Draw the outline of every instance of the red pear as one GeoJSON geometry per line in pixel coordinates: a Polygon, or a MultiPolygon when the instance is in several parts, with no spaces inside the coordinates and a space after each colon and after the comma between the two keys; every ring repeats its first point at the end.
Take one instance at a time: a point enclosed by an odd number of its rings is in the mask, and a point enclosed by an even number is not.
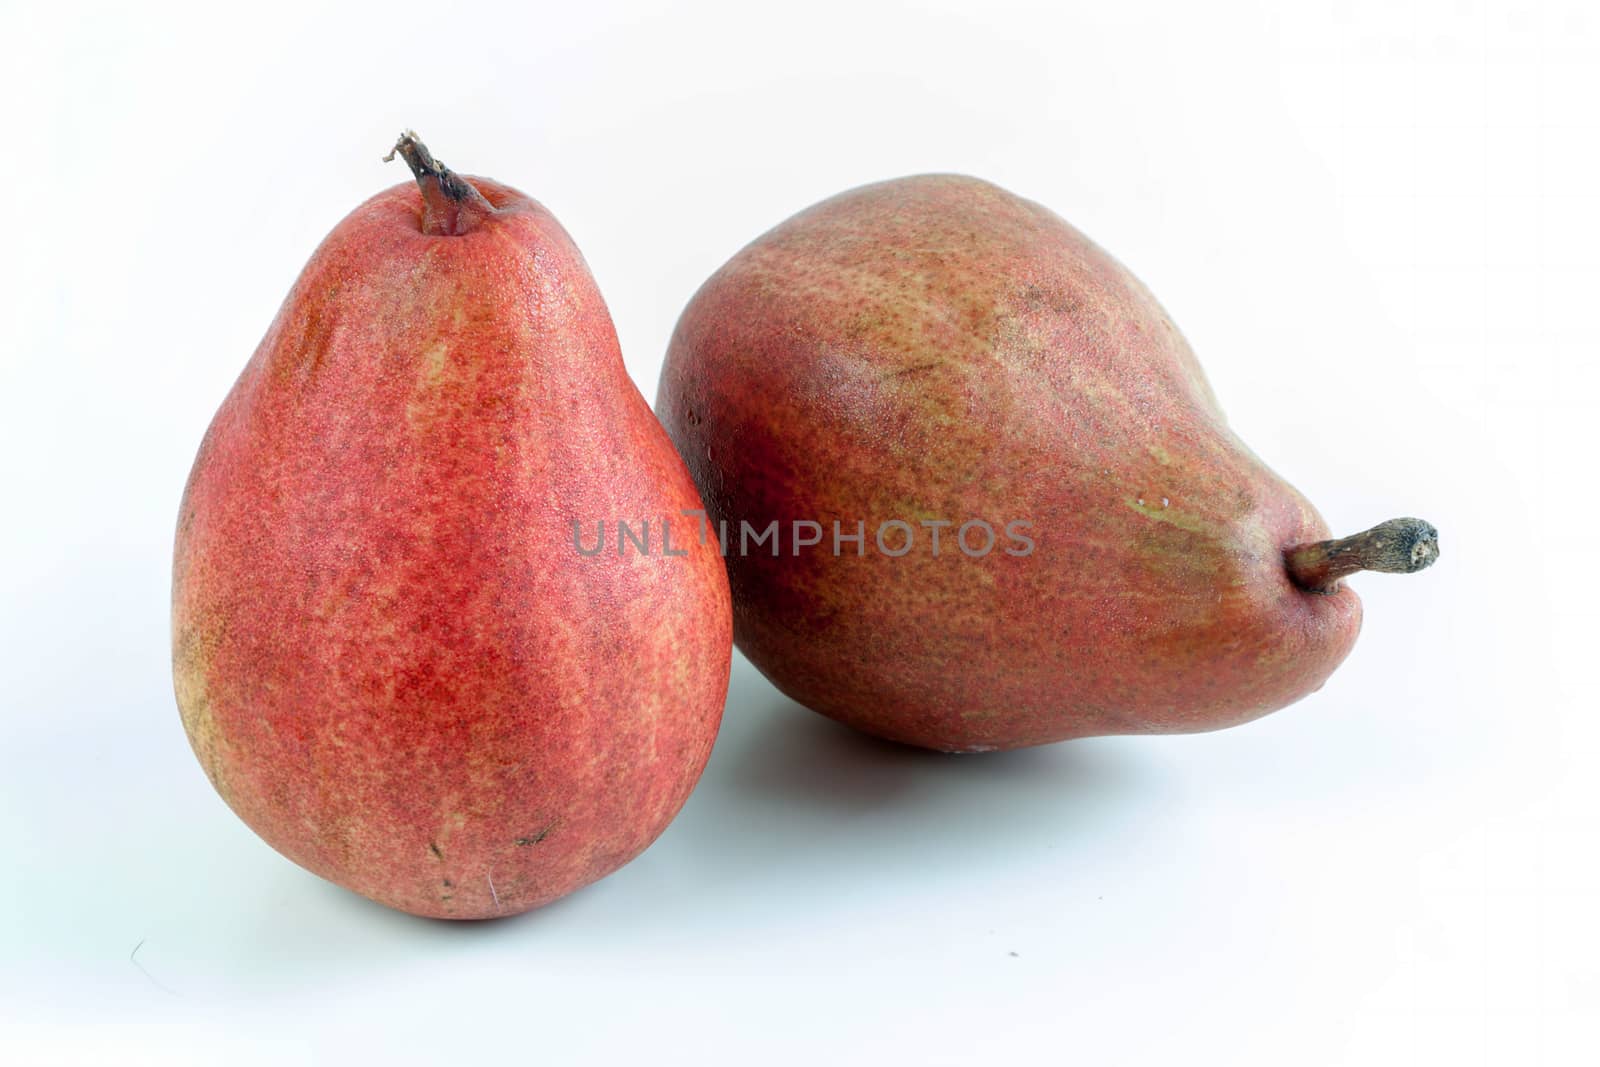
{"type": "Polygon", "coordinates": [[[797,702],[875,735],[947,751],[1005,749],[1097,734],[1207,730],[1242,723],[1315,691],[1349,652],[1360,625],[1360,601],[1338,579],[1358,569],[1417,570],[1437,554],[1435,531],[1415,519],[1387,523],[1356,538],[1332,542],[1318,512],[1231,433],[1193,354],[1154,298],[1126,269],[1052,212],[978,179],[930,175],[858,188],[808,209],[746,246],[699,290],[679,321],[662,375],[657,408],[727,539],[737,641],[754,664],[797,702]]]}
{"type": "Polygon", "coordinates": [[[662,552],[661,524],[701,505],[685,468],[624,369],[610,316],[577,247],[546,208],[504,184],[449,172],[409,134],[396,146],[418,178],[361,204],[319,246],[206,433],[182,499],[173,592],[174,676],[184,725],[207,776],[232,809],[273,847],[311,871],[375,900],[420,915],[467,919],[512,914],[549,902],[613,871],[647,848],[677,813],[703,769],[717,732],[728,679],[732,629],[726,575],[715,548],[690,537],[662,552]],[[655,531],[653,551],[583,553],[599,526],[623,521],[655,531]]]}

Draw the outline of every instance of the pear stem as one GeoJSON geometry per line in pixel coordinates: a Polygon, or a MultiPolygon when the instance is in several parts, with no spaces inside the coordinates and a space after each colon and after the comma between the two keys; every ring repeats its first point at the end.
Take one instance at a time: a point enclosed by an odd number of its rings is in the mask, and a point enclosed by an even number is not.
{"type": "Polygon", "coordinates": [[[423,195],[424,209],[421,226],[423,232],[432,235],[458,236],[473,230],[483,218],[495,211],[494,207],[475,187],[434,158],[414,132],[407,130],[402,133],[394,146],[382,161],[391,162],[398,153],[410,168],[423,195]]]}
{"type": "Polygon", "coordinates": [[[1331,593],[1337,590],[1339,579],[1358,572],[1413,573],[1431,565],[1439,556],[1438,532],[1431,524],[1417,518],[1399,518],[1384,522],[1366,531],[1348,537],[1295,546],[1285,550],[1285,562],[1290,576],[1297,586],[1310,592],[1331,593]]]}

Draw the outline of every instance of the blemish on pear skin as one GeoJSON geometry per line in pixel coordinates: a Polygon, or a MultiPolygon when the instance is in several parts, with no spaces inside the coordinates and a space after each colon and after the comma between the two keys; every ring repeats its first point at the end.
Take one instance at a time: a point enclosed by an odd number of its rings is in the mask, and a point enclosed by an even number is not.
{"type": "Polygon", "coordinates": [[[1175,526],[1193,533],[1204,534],[1208,532],[1208,525],[1197,517],[1172,507],[1168,497],[1151,498],[1129,497],[1122,500],[1126,506],[1148,518],[1175,526]]]}
{"type": "Polygon", "coordinates": [[[449,354],[449,346],[446,342],[441,340],[430,346],[422,353],[422,367],[425,384],[432,385],[437,383],[442,376],[446,366],[449,354]]]}
{"type": "Polygon", "coordinates": [[[520,847],[536,845],[545,840],[555,827],[555,823],[553,822],[534,834],[516,838],[514,844],[520,847]]]}
{"type": "Polygon", "coordinates": [[[212,712],[207,683],[207,662],[198,631],[193,628],[182,628],[175,644],[174,667],[175,690],[181,718],[194,750],[214,787],[227,803],[232,803],[230,788],[222,772],[222,738],[212,712]]]}
{"type": "Polygon", "coordinates": [[[893,369],[885,372],[881,379],[885,381],[910,375],[931,371],[944,366],[944,360],[934,360],[921,362],[908,366],[893,369]]]}

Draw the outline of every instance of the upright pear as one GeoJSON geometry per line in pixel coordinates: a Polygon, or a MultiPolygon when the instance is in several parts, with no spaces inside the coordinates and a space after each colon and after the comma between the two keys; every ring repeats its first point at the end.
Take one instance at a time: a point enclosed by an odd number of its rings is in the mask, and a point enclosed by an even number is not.
{"type": "Polygon", "coordinates": [[[727,542],[737,642],[756,666],[798,703],[875,735],[936,749],[969,752],[1033,745],[1086,735],[1208,730],[1244,722],[1312,693],[1347,655],[1360,627],[1360,600],[1338,579],[1358,569],[1418,570],[1437,555],[1436,533],[1424,522],[1402,519],[1337,542],[1309,502],[1270,470],[1230,431],[1194,355],[1155,299],[1127,270],[1052,212],[983,181],[944,174],[891,181],[850,191],[800,213],[747,246],[700,288],[678,323],[661,377],[658,410],[727,542]]]}
{"type": "Polygon", "coordinates": [[[706,763],[720,720],[732,647],[727,579],[715,549],[685,538],[681,547],[594,551],[597,530],[659,525],[701,505],[684,466],[625,371],[608,311],[576,246],[545,207],[499,182],[451,173],[409,134],[397,146],[418,180],[375,195],[338,225],[316,251],[206,433],[183,496],[176,542],[173,597],[174,678],[183,721],[196,755],[221,796],[268,843],[305,868],[374,900],[419,915],[462,919],[509,915],[556,899],[613,871],[649,846],[681,807],[706,763]]]}

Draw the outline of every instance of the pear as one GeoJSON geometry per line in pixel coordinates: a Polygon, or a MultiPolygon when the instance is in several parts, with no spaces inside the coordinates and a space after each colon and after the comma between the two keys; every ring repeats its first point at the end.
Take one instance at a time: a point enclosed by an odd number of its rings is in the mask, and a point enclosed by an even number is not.
{"type": "Polygon", "coordinates": [[[575,244],[545,207],[504,184],[450,172],[409,134],[396,147],[417,177],[358,206],[319,246],[207,431],[183,496],[176,541],[173,596],[174,679],[184,727],[207,776],[229,806],[269,844],[306,869],[376,901],[417,915],[469,919],[514,914],[556,899],[613,871],[647,848],[680,809],[706,763],[720,720],[731,656],[731,613],[725,571],[715,549],[687,537],[664,553],[660,523],[701,505],[684,466],[625,371],[608,311],[575,244]],[[594,551],[597,527],[652,527],[653,551],[594,551]]]}
{"type": "Polygon", "coordinates": [[[657,410],[707,501],[707,529],[726,542],[738,647],[786,694],[807,707],[876,736],[946,751],[1007,749],[1090,735],[1214,730],[1251,720],[1315,691],[1350,651],[1361,621],[1360,600],[1340,579],[1360,569],[1415,571],[1437,555],[1437,533],[1420,520],[1400,520],[1336,542],[1310,502],[1266,467],[1229,429],[1196,358],[1156,300],[1126,269],[1051,211],[978,179],[938,174],[856,188],[798,214],[748,245],[704,284],[680,317],[662,373],[657,410]]]}

